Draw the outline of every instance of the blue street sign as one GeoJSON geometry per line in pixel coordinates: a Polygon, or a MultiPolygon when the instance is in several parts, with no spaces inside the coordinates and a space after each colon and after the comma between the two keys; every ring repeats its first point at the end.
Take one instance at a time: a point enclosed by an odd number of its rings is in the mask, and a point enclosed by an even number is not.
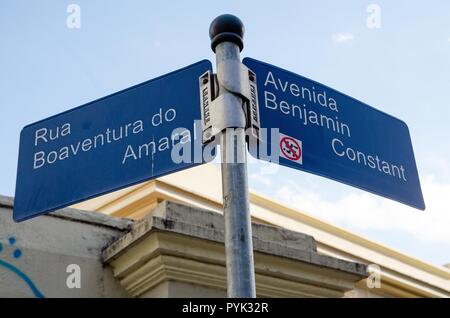
{"type": "Polygon", "coordinates": [[[425,208],[408,127],[404,122],[324,85],[288,71],[250,58],[245,58],[243,63],[256,74],[261,128],[279,129],[279,134],[267,133],[267,142],[262,141],[258,148],[250,147],[250,153],[256,158],[269,161],[279,160],[279,164],[325,177],[395,200],[422,210],[425,208]]]}
{"type": "Polygon", "coordinates": [[[204,163],[203,147],[201,141],[202,128],[201,123],[199,87],[199,76],[212,68],[210,61],[204,60],[195,64],[78,107],[27,126],[21,132],[13,219],[20,221],[134,184],[204,163]],[[192,142],[198,138],[200,142],[192,142]]]}

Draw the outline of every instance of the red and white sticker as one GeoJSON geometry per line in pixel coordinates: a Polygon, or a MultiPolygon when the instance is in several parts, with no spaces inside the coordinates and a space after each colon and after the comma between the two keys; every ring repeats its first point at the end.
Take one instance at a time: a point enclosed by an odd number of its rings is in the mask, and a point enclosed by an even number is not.
{"type": "Polygon", "coordinates": [[[293,161],[299,164],[302,164],[303,153],[302,146],[302,142],[299,140],[289,136],[280,133],[280,140],[279,144],[280,150],[280,156],[291,161],[293,161]]]}

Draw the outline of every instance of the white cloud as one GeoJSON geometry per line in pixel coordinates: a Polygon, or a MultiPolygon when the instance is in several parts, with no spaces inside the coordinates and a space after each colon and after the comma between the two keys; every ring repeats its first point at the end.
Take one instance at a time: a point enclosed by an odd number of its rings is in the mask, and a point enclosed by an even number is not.
{"type": "Polygon", "coordinates": [[[309,190],[292,182],[284,185],[276,191],[275,197],[279,200],[298,209],[315,215],[329,222],[354,230],[374,230],[402,232],[414,236],[418,241],[450,244],[450,182],[438,182],[432,175],[422,179],[422,188],[427,208],[424,212],[410,208],[404,205],[360,191],[344,196],[334,201],[328,200],[318,192],[309,190]]]}
{"type": "Polygon", "coordinates": [[[270,187],[272,186],[272,182],[270,178],[266,175],[264,175],[260,173],[252,173],[250,176],[251,181],[254,181],[256,184],[261,185],[266,187],[270,187]]]}
{"type": "Polygon", "coordinates": [[[157,39],[153,41],[153,47],[158,48],[162,47],[161,46],[161,41],[158,39],[157,39]]]}
{"type": "Polygon", "coordinates": [[[350,33],[336,33],[332,35],[332,39],[334,43],[350,43],[354,41],[354,34],[350,33]]]}
{"type": "Polygon", "coordinates": [[[450,179],[450,163],[445,157],[439,156],[429,156],[431,157],[426,157],[423,161],[427,168],[427,170],[432,171],[435,175],[437,179],[441,180],[445,180],[450,179]]]}

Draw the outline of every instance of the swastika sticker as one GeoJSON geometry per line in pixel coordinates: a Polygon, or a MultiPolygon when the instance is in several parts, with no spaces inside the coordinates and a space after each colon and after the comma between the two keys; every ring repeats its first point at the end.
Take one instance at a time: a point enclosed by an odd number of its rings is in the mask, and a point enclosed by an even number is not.
{"type": "Polygon", "coordinates": [[[293,161],[299,164],[302,164],[303,153],[302,146],[302,142],[299,140],[289,136],[280,133],[280,140],[279,144],[280,150],[280,156],[291,161],[293,161]]]}

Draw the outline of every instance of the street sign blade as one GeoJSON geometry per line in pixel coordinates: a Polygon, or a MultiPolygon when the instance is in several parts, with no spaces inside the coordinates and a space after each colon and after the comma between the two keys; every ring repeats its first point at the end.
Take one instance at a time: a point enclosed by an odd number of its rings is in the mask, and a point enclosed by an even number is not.
{"type": "Polygon", "coordinates": [[[256,74],[257,80],[261,133],[267,139],[261,138],[259,147],[248,147],[251,155],[262,160],[277,162],[281,165],[308,172],[328,178],[383,196],[422,210],[425,208],[408,127],[404,122],[324,85],[280,68],[246,57],[243,63],[256,74]],[[271,132],[277,129],[279,133],[271,135],[271,132]]]}
{"type": "MultiPolygon", "coordinates": [[[[211,62],[204,60],[187,67],[140,84],[27,126],[21,131],[13,219],[20,221],[131,185],[205,163],[201,138],[201,117],[199,107],[200,100],[198,79],[201,74],[212,69],[211,62]]],[[[214,155],[214,148],[210,145],[210,160],[214,155]]]]}

